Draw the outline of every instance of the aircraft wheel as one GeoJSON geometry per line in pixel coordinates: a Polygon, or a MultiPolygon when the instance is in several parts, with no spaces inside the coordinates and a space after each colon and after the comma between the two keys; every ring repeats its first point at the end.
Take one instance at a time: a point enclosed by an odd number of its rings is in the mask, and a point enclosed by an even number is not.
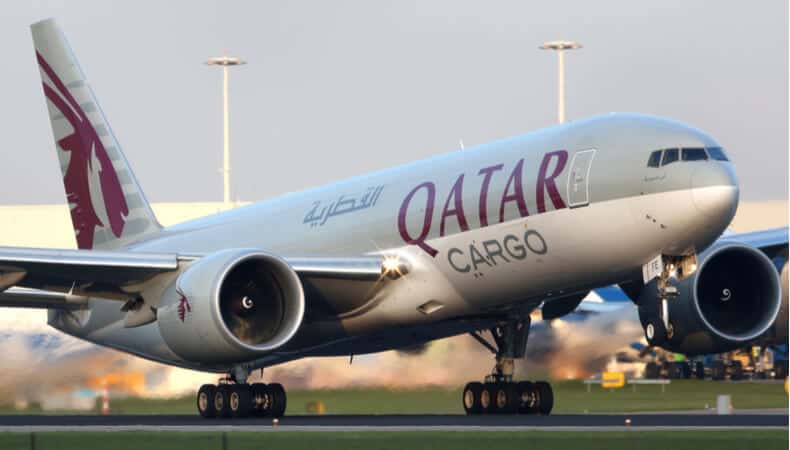
{"type": "Polygon", "coordinates": [[[230,386],[226,384],[222,384],[216,387],[214,398],[214,408],[218,417],[231,417],[230,403],[229,399],[230,395],[230,386]]]}
{"type": "Polygon", "coordinates": [[[539,381],[535,383],[535,387],[538,393],[538,410],[541,415],[549,415],[553,407],[553,391],[549,383],[543,381],[539,381]]]}
{"type": "Polygon", "coordinates": [[[228,398],[228,405],[232,417],[246,417],[250,415],[253,406],[251,388],[248,384],[235,384],[230,386],[228,398]]]}
{"type": "Polygon", "coordinates": [[[509,382],[511,383],[507,383],[507,393],[508,403],[506,409],[506,413],[511,414],[517,414],[518,412],[520,400],[520,395],[518,391],[517,384],[513,382],[509,382]]]}
{"type": "Polygon", "coordinates": [[[533,383],[526,381],[521,381],[516,384],[516,389],[519,401],[517,410],[519,414],[530,414],[536,412],[537,400],[533,383]]]}
{"type": "Polygon", "coordinates": [[[270,406],[269,413],[272,417],[277,418],[282,417],[286,409],[287,399],[286,393],[282,385],[278,383],[272,383],[267,386],[269,392],[270,406]]]}
{"type": "Polygon", "coordinates": [[[483,390],[481,394],[481,405],[483,408],[483,414],[491,414],[496,413],[496,390],[498,383],[491,382],[487,382],[483,384],[483,390]]]}
{"type": "Polygon", "coordinates": [[[667,339],[667,331],[662,320],[659,317],[654,319],[649,319],[644,329],[646,338],[650,346],[657,346],[659,347],[666,343],[667,339]]]}
{"type": "Polygon", "coordinates": [[[250,388],[252,399],[252,414],[256,416],[261,417],[268,415],[270,407],[269,395],[267,385],[263,383],[253,383],[250,388]]]}
{"type": "Polygon", "coordinates": [[[511,414],[517,412],[519,399],[516,391],[516,387],[514,383],[506,382],[499,382],[494,385],[492,400],[493,400],[493,409],[496,414],[511,414]]]}
{"type": "Polygon", "coordinates": [[[216,410],[214,407],[214,398],[216,390],[216,386],[210,384],[206,384],[201,386],[197,394],[197,408],[200,415],[205,418],[212,418],[216,416],[216,410]]]}
{"type": "Polygon", "coordinates": [[[483,408],[481,402],[481,396],[484,389],[483,384],[479,382],[470,382],[465,386],[462,397],[463,406],[467,415],[477,415],[483,413],[483,408]]]}

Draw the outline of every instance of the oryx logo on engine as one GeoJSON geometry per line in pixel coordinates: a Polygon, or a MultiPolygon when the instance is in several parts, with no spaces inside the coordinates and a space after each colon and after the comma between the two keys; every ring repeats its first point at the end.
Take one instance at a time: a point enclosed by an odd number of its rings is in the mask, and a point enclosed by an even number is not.
{"type": "Polygon", "coordinates": [[[191,313],[191,306],[189,301],[185,294],[179,289],[176,289],[176,291],[179,295],[178,312],[178,316],[181,321],[184,322],[186,317],[186,313],[191,313]]]}

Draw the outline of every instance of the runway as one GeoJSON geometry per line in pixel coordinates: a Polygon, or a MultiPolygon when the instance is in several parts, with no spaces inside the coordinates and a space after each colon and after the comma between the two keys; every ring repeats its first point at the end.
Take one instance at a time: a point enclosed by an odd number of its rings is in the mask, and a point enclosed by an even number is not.
{"type": "Polygon", "coordinates": [[[719,415],[705,414],[577,414],[542,416],[515,415],[511,416],[417,415],[308,415],[286,416],[274,424],[271,418],[222,419],[205,419],[191,415],[12,415],[0,416],[0,431],[118,431],[139,430],[162,431],[381,431],[416,431],[447,430],[457,431],[490,430],[527,431],[531,430],[600,431],[625,430],[698,430],[749,429],[788,429],[788,415],[786,411],[781,413],[719,415]]]}

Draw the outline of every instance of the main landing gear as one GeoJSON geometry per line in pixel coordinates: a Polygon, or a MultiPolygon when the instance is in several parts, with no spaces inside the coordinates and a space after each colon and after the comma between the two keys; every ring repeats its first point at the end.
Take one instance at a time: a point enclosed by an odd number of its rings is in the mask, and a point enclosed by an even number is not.
{"type": "Polygon", "coordinates": [[[495,343],[495,347],[475,331],[470,335],[496,355],[496,363],[491,374],[486,377],[484,382],[469,382],[464,389],[462,398],[464,409],[468,415],[489,414],[550,414],[553,406],[553,391],[549,383],[542,381],[535,382],[523,381],[517,382],[513,380],[515,358],[524,358],[530,324],[529,315],[525,318],[510,319],[489,330],[495,343]]]}
{"type": "Polygon", "coordinates": [[[255,416],[260,417],[268,416],[275,418],[282,417],[286,409],[287,399],[286,393],[282,385],[278,383],[272,383],[268,384],[260,383],[249,384],[236,381],[236,377],[232,375],[220,380],[219,385],[207,384],[201,386],[197,394],[197,409],[201,416],[205,418],[224,417],[222,418],[255,416]]]}

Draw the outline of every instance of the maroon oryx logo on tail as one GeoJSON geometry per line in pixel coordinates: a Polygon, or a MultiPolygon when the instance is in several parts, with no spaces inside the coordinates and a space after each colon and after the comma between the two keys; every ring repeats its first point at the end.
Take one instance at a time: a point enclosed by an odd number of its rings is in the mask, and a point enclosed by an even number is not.
{"type": "Polygon", "coordinates": [[[128,207],[117,175],[104,146],[96,131],[82,108],[70,93],[67,88],[44,58],[37,52],[38,63],[56,89],[51,88],[46,82],[42,82],[45,95],[63,115],[73,128],[73,133],[56,142],[62,151],[70,153],[70,159],[63,178],[68,202],[73,205],[71,212],[72,221],[76,234],[79,249],[92,249],[96,227],[109,227],[117,238],[121,236],[128,213],[128,207]],[[91,190],[91,176],[98,179],[98,186],[93,186],[93,196],[91,190]]]}

